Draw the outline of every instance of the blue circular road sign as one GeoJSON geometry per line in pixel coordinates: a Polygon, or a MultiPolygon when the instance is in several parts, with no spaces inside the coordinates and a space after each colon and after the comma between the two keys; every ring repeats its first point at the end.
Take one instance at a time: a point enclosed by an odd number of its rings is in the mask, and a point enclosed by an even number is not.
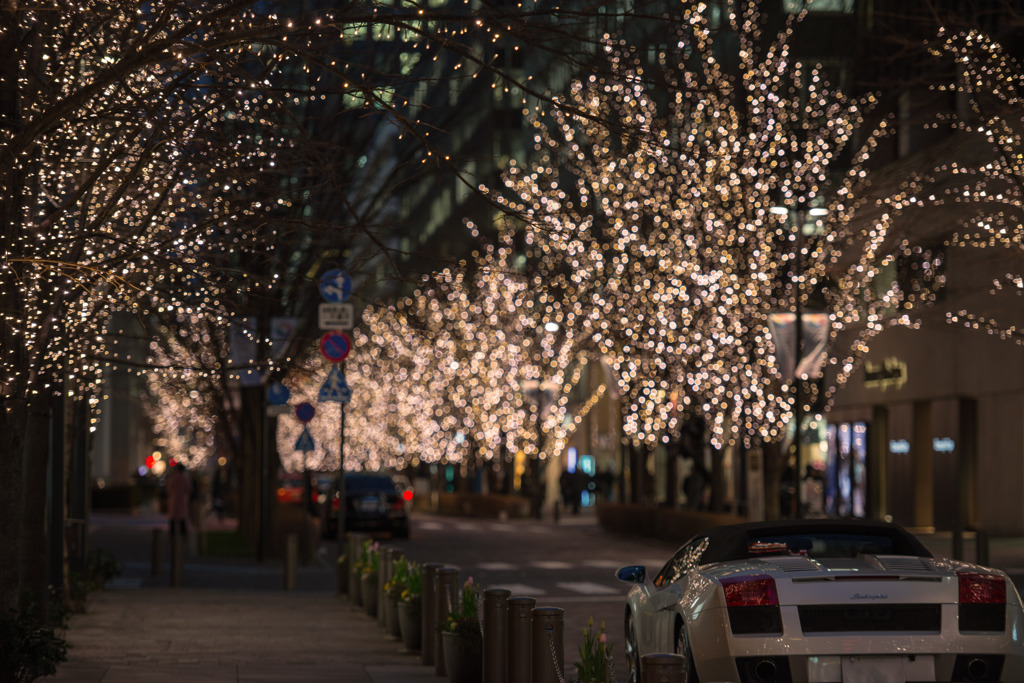
{"type": "Polygon", "coordinates": [[[319,290],[324,301],[331,303],[341,303],[347,301],[351,295],[352,285],[352,281],[349,275],[340,269],[333,269],[324,273],[321,277],[319,283],[319,290]]]}
{"type": "Polygon", "coordinates": [[[283,405],[287,403],[290,397],[290,392],[288,388],[279,382],[274,382],[267,387],[267,400],[272,405],[283,405]]]}

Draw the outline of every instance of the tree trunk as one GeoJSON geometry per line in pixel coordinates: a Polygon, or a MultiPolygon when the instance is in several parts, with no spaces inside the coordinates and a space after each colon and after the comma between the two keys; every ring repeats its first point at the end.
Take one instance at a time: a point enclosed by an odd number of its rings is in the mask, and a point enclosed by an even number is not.
{"type": "Polygon", "coordinates": [[[715,512],[723,512],[725,509],[725,473],[723,459],[723,451],[719,448],[712,448],[711,461],[711,474],[710,509],[715,512]]]}
{"type": "Polygon", "coordinates": [[[4,448],[0,450],[0,490],[4,490],[4,495],[0,495],[0,538],[3,544],[4,561],[0,562],[0,614],[7,614],[9,610],[17,607],[22,589],[22,581],[24,574],[25,541],[27,536],[23,520],[24,511],[23,498],[26,494],[24,461],[27,418],[27,403],[22,399],[5,396],[0,414],[0,430],[4,435],[4,448]]]}
{"type": "Polygon", "coordinates": [[[780,494],[783,472],[785,468],[785,461],[787,454],[782,452],[780,441],[763,442],[764,480],[765,512],[765,520],[776,520],[782,518],[782,512],[780,502],[780,494]]]}
{"type": "Polygon", "coordinates": [[[28,593],[29,599],[41,605],[45,599],[47,582],[46,561],[47,556],[46,531],[47,476],[50,444],[51,398],[48,393],[37,393],[29,400],[27,422],[23,500],[23,522],[24,532],[23,549],[24,575],[22,585],[22,593],[28,593]]]}
{"type": "MultiPolygon", "coordinates": [[[[262,471],[266,470],[271,476],[276,476],[276,469],[271,473],[269,460],[262,468],[263,450],[263,431],[261,417],[259,413],[262,409],[261,401],[262,387],[244,387],[239,390],[239,409],[237,415],[239,449],[235,456],[240,459],[239,506],[239,529],[258,553],[261,546],[261,534],[264,544],[269,538],[269,533],[261,527],[261,521],[269,525],[269,519],[262,519],[261,514],[262,498],[266,491],[273,489],[269,486],[264,486],[262,471]]],[[[263,509],[270,508],[267,504],[263,509]]]]}

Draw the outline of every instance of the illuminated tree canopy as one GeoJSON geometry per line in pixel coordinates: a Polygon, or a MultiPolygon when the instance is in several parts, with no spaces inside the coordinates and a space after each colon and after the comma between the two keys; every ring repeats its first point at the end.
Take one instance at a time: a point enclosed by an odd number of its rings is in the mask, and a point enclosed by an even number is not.
{"type": "Polygon", "coordinates": [[[965,303],[972,307],[944,311],[949,323],[983,331],[1020,344],[1024,343],[1018,297],[1024,293],[1024,275],[1019,262],[1024,244],[1024,148],[1021,120],[1024,65],[999,42],[976,30],[943,30],[932,54],[955,64],[960,79],[939,88],[959,94],[967,104],[965,114],[943,122],[961,133],[967,146],[982,152],[982,159],[950,164],[935,170],[957,180],[940,194],[928,198],[934,205],[967,216],[945,243],[945,247],[986,252],[990,280],[988,289],[981,296],[965,303]]]}
{"type": "Polygon", "coordinates": [[[827,357],[834,383],[843,383],[866,351],[869,339],[888,324],[911,324],[903,313],[929,296],[875,279],[882,267],[913,247],[892,234],[893,221],[910,207],[917,181],[907,181],[891,194],[866,201],[870,178],[864,166],[889,127],[884,121],[857,150],[848,151],[875,98],[852,98],[828,83],[826,68],[798,61],[790,45],[805,15],[793,15],[777,36],[764,32],[757,2],[748,2],[718,24],[696,3],[681,11],[672,46],[646,65],[633,47],[609,37],[605,50],[614,78],[594,76],[576,81],[563,106],[551,110],[549,123],[537,119],[535,145],[541,161],[509,167],[505,192],[493,194],[499,203],[522,216],[550,277],[559,279],[584,309],[600,311],[599,342],[617,370],[620,392],[628,398],[625,431],[639,443],[666,438],[686,415],[707,415],[717,441],[756,435],[768,441],[779,441],[793,413],[792,377],[783,372],[769,323],[773,312],[818,309],[826,312],[832,328],[827,357]],[[856,331],[848,348],[836,345],[837,335],[848,328],[856,331]],[[737,39],[734,51],[717,44],[722,33],[737,39]]]}
{"type": "MultiPolygon", "coordinates": [[[[542,460],[559,455],[566,442],[605,390],[586,391],[579,382],[590,357],[588,322],[553,297],[539,284],[513,269],[509,245],[484,248],[468,272],[438,271],[414,295],[393,306],[367,310],[355,338],[357,350],[345,363],[346,375],[354,394],[346,424],[346,469],[398,468],[423,462],[475,463],[522,451],[527,458],[542,460]]],[[[316,423],[314,433],[328,446],[312,460],[321,467],[337,468],[337,420],[333,415],[325,424],[316,423]]],[[[291,452],[300,427],[285,420],[277,441],[283,453],[291,452]]],[[[302,380],[307,391],[327,376],[322,361],[309,379],[302,380]]],[[[299,468],[298,454],[286,460],[288,468],[299,468]]]]}
{"type": "MultiPolygon", "coordinates": [[[[285,263],[291,280],[308,279],[324,255],[339,254],[357,238],[384,251],[379,209],[395,186],[387,174],[396,167],[443,163],[435,152],[439,128],[421,123],[431,90],[420,85],[444,80],[457,87],[473,85],[481,73],[524,100],[533,88],[494,66],[486,46],[527,40],[537,51],[565,47],[565,30],[540,11],[389,3],[361,2],[320,10],[303,5],[211,0],[146,3],[135,0],[5,4],[0,11],[0,235],[5,249],[0,275],[0,372],[6,409],[0,416],[9,447],[0,459],[0,486],[25,493],[0,503],[0,535],[9,540],[10,556],[42,561],[43,518],[47,429],[52,395],[90,397],[97,391],[100,375],[111,364],[144,365],[145,359],[125,357],[113,343],[112,314],[127,313],[158,339],[174,339],[180,328],[201,319],[222,325],[283,298],[272,264],[285,263]],[[325,122],[374,120],[392,126],[388,135],[360,129],[359,146],[341,148],[336,137],[320,135],[299,119],[311,110],[325,122]],[[366,153],[367,146],[388,150],[396,140],[408,151],[385,158],[366,153]],[[361,184],[359,195],[346,192],[361,184]]],[[[223,360],[164,341],[151,357],[220,380],[223,360]]],[[[0,572],[0,608],[9,607],[27,580],[43,581],[40,568],[8,562],[0,572]]]]}

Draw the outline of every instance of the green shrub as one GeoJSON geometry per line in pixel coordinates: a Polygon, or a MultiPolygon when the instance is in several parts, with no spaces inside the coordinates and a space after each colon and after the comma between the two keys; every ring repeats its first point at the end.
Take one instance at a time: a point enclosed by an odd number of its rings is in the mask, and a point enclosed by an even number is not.
{"type": "Polygon", "coordinates": [[[6,617],[0,617],[0,678],[4,682],[19,683],[33,681],[40,677],[55,675],[59,663],[67,660],[67,645],[64,639],[59,637],[52,628],[38,625],[39,606],[31,606],[21,611],[11,609],[6,617]]]}
{"type": "Polygon", "coordinates": [[[122,572],[122,565],[111,553],[100,547],[89,551],[86,558],[86,572],[92,588],[102,588],[108,580],[120,576],[122,572]]]}

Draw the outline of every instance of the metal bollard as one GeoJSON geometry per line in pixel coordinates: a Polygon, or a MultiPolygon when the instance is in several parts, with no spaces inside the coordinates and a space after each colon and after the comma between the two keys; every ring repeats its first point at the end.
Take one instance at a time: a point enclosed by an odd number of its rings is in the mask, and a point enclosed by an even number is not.
{"type": "Polygon", "coordinates": [[[532,598],[521,597],[509,599],[508,604],[508,683],[531,683],[532,669],[532,653],[531,646],[533,611],[537,601],[532,598]]]}
{"type": "Polygon", "coordinates": [[[683,683],[686,679],[686,659],[682,655],[663,653],[656,653],[643,656],[641,667],[643,672],[642,683],[683,683]]]}
{"type": "Polygon", "coordinates": [[[559,683],[563,680],[564,660],[564,624],[563,619],[564,609],[555,607],[538,607],[533,609],[532,640],[532,661],[532,683],[559,683]]]}
{"type": "Polygon", "coordinates": [[[296,584],[296,579],[298,559],[299,539],[298,535],[294,533],[289,533],[286,538],[285,562],[284,571],[284,589],[287,591],[294,591],[296,584]]]}
{"type": "Polygon", "coordinates": [[[435,676],[447,676],[444,658],[442,640],[440,633],[444,622],[456,605],[458,586],[458,570],[450,567],[443,567],[437,570],[435,577],[435,622],[432,626],[435,633],[435,641],[434,645],[435,661],[435,676]]]}
{"type": "Polygon", "coordinates": [[[336,560],[336,572],[337,592],[338,596],[344,596],[348,594],[349,582],[349,575],[348,564],[350,559],[346,552],[346,549],[342,547],[339,550],[336,560]]]}
{"type": "Polygon", "coordinates": [[[151,576],[156,577],[161,576],[163,560],[162,544],[163,530],[158,528],[152,530],[151,563],[151,576]]]}
{"type": "Polygon", "coordinates": [[[433,665],[435,661],[435,643],[437,639],[435,628],[437,623],[434,585],[436,578],[436,573],[443,566],[435,563],[429,563],[421,565],[422,577],[421,626],[421,663],[425,665],[433,665]]]}
{"type": "MultiPolygon", "coordinates": [[[[385,615],[384,625],[387,633],[392,636],[401,639],[401,633],[398,622],[398,604],[396,600],[392,598],[389,592],[385,591],[384,597],[385,615]]],[[[403,550],[396,548],[390,548],[385,575],[387,582],[391,582],[394,578],[395,572],[395,564],[405,555],[403,550]]]]}
{"type": "Polygon", "coordinates": [[[362,603],[361,596],[361,592],[360,575],[357,566],[362,549],[362,545],[364,541],[370,539],[368,535],[361,533],[350,533],[348,536],[348,555],[350,559],[348,564],[349,570],[349,598],[352,606],[361,608],[362,603]]]}
{"type": "Polygon", "coordinates": [[[488,683],[506,683],[508,671],[508,603],[510,591],[502,589],[488,589],[483,592],[483,678],[488,683]]]}
{"type": "Polygon", "coordinates": [[[378,626],[382,628],[386,627],[386,603],[385,590],[384,586],[389,578],[389,574],[391,563],[391,548],[387,547],[381,547],[379,552],[380,562],[377,578],[377,602],[378,608],[376,617],[378,626]]]}
{"type": "Polygon", "coordinates": [[[184,550],[185,542],[182,534],[178,533],[170,533],[171,551],[171,565],[170,586],[180,586],[183,584],[184,550]]]}

